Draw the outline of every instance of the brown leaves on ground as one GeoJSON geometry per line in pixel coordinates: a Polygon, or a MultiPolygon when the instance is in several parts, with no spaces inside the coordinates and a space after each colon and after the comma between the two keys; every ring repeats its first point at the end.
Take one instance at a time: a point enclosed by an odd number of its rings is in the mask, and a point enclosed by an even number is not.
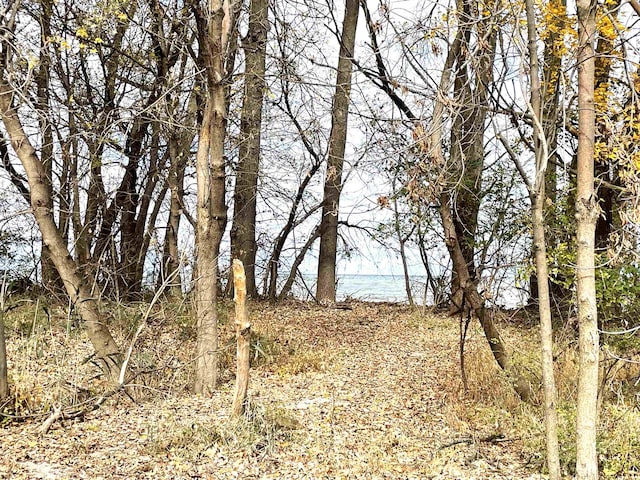
{"type": "MultiPolygon", "coordinates": [[[[184,321],[156,315],[149,323],[135,346],[137,362],[161,367],[170,381],[146,382],[144,399],[135,402],[123,395],[111,399],[98,410],[88,413],[82,421],[57,421],[46,435],[37,434],[44,417],[5,426],[0,432],[1,445],[0,478],[25,479],[195,479],[347,479],[474,479],[529,478],[519,454],[521,442],[517,432],[506,431],[498,422],[473,427],[464,411],[468,403],[460,392],[456,320],[391,305],[355,303],[352,310],[322,308],[300,302],[284,306],[252,305],[250,311],[255,335],[255,365],[251,372],[248,418],[232,421],[229,415],[234,383],[226,382],[212,398],[195,397],[182,389],[190,376],[188,362],[194,341],[186,336],[184,321]]],[[[63,341],[66,348],[79,348],[83,341],[80,337],[68,338],[51,326],[52,334],[66,337],[49,345],[53,350],[63,341]]],[[[24,355],[16,346],[30,339],[10,338],[12,355],[24,355]]],[[[223,362],[229,371],[225,378],[232,379],[232,362],[223,362]]],[[[490,361],[485,369],[498,375],[490,361]]],[[[40,377],[50,371],[43,366],[40,377]]]]}

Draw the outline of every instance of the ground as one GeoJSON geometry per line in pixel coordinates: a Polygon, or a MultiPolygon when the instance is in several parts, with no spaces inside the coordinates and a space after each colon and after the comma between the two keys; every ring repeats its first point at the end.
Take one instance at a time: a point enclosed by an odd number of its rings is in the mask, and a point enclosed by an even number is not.
{"type": "MultiPolygon", "coordinates": [[[[256,303],[251,306],[255,359],[250,382],[250,404],[246,420],[231,420],[228,416],[233,394],[232,345],[222,342],[228,356],[220,390],[210,398],[190,395],[185,387],[189,380],[188,350],[193,341],[189,326],[173,313],[162,311],[140,315],[141,335],[134,340],[134,357],[138,365],[151,364],[163,378],[143,382],[144,373],[135,379],[130,397],[119,392],[97,409],[75,419],[58,419],[45,434],[41,429],[49,413],[6,424],[0,431],[0,478],[23,479],[422,479],[539,479],[540,461],[522,453],[525,435],[497,417],[479,421],[476,414],[484,390],[478,387],[475,400],[462,392],[458,348],[459,327],[455,318],[395,305],[354,303],[351,310],[325,308],[297,302],[280,308],[256,303]]],[[[87,340],[50,320],[40,337],[40,362],[57,363],[45,354],[50,345],[81,350],[87,340]]],[[[488,349],[479,332],[472,327],[469,343],[470,381],[475,381],[474,370],[500,376],[491,359],[482,352],[474,364],[473,355],[488,349]]],[[[80,372],[73,381],[76,403],[84,393],[90,406],[100,389],[80,372]]],[[[28,347],[27,335],[17,338],[14,325],[14,338],[9,338],[9,355],[33,355],[38,346],[28,347]]],[[[39,370],[43,399],[53,387],[51,368],[43,366],[39,370]]],[[[505,382],[495,388],[506,388],[504,405],[520,408],[505,382]]],[[[65,365],[83,354],[66,351],[65,365]]],[[[119,340],[132,342],[134,328],[119,340]]],[[[36,402],[22,391],[23,403],[36,402]]],[[[70,403],[58,393],[58,401],[70,403]]]]}

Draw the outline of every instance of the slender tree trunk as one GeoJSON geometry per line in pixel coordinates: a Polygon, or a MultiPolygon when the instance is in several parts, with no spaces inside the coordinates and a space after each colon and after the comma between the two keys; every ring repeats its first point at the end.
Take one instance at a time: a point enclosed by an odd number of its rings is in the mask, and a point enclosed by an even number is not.
{"type": "Polygon", "coordinates": [[[531,108],[534,121],[534,143],[536,163],[536,170],[534,184],[528,184],[532,206],[533,240],[538,296],[538,305],[540,320],[541,358],[544,398],[544,412],[546,440],[546,459],[550,480],[561,480],[557,426],[557,392],[554,372],[553,349],[553,335],[546,245],[544,212],[546,200],[545,187],[549,179],[547,172],[549,152],[545,128],[543,98],[538,57],[538,39],[535,11],[533,0],[526,0],[529,61],[529,72],[531,87],[531,108]]]}
{"type": "Polygon", "coordinates": [[[147,137],[150,121],[140,121],[133,129],[126,143],[125,150],[128,160],[121,188],[116,195],[116,207],[114,211],[114,220],[119,210],[121,218],[120,233],[120,256],[119,267],[115,275],[119,286],[118,290],[125,299],[132,299],[139,295],[141,290],[141,282],[136,277],[136,269],[140,256],[145,254],[140,250],[142,238],[137,235],[136,220],[136,215],[139,204],[140,196],[138,192],[138,167],[142,159],[143,151],[143,143],[147,137]]]}
{"type": "MultiPolygon", "coordinates": [[[[563,34],[567,21],[565,0],[549,0],[549,4],[543,7],[559,13],[547,16],[547,23],[544,33],[544,68],[540,75],[542,79],[541,89],[542,101],[542,125],[548,153],[548,160],[545,172],[545,197],[554,205],[557,198],[557,166],[561,160],[557,153],[558,121],[561,78],[563,74],[562,67],[562,58],[565,45],[565,39],[563,34]]],[[[559,300],[568,297],[568,291],[556,281],[550,284],[550,294],[559,300]]],[[[530,277],[530,294],[529,303],[532,305],[536,303],[538,298],[538,282],[535,272],[530,277]]],[[[554,209],[545,208],[545,213],[548,218],[547,224],[554,225],[555,221],[554,209]]],[[[554,236],[544,240],[547,245],[552,247],[562,239],[554,236]]]]}
{"type": "MultiPolygon", "coordinates": [[[[47,43],[51,35],[50,20],[52,16],[52,6],[49,0],[41,0],[40,27],[41,31],[40,62],[35,80],[37,88],[37,106],[39,110],[38,120],[42,139],[40,158],[46,174],[47,186],[49,190],[49,203],[48,207],[53,213],[54,209],[53,174],[53,165],[54,161],[53,150],[53,133],[49,105],[49,75],[50,61],[47,43]]],[[[61,292],[63,288],[60,278],[51,258],[51,253],[43,240],[42,245],[40,262],[43,286],[56,294],[61,292]]]]}
{"type": "Polygon", "coordinates": [[[174,134],[169,140],[170,169],[168,179],[170,191],[170,204],[164,243],[162,271],[159,280],[164,283],[169,278],[169,282],[166,286],[167,290],[171,295],[178,296],[182,295],[181,281],[179,273],[180,263],[179,259],[178,236],[181,218],[183,192],[184,172],[185,161],[183,159],[183,152],[178,152],[178,142],[174,134]]]}
{"type": "Polygon", "coordinates": [[[327,168],[324,190],[321,229],[320,248],[318,262],[317,300],[323,302],[335,302],[336,296],[336,269],[339,203],[342,186],[342,177],[346,142],[348,113],[350,99],[352,68],[352,60],[355,44],[355,36],[359,10],[358,0],[346,0],[346,6],[340,45],[340,49],[335,92],[332,110],[332,124],[329,142],[327,168]]]}
{"type": "Polygon", "coordinates": [[[260,159],[262,108],[265,85],[265,64],[268,24],[268,0],[251,0],[248,32],[242,43],[245,51],[245,82],[240,132],[239,159],[234,198],[234,215],[231,233],[231,243],[232,257],[240,259],[245,266],[247,295],[252,298],[257,298],[255,264],[257,247],[256,242],[256,217],[257,187],[260,159]]]}
{"type": "Polygon", "coordinates": [[[3,283],[0,286],[0,296],[3,296],[0,300],[0,403],[9,396],[8,374],[5,337],[4,318],[4,304],[5,286],[3,280],[0,280],[3,283]]]}
{"type": "MultiPolygon", "coordinates": [[[[400,255],[403,268],[404,282],[408,301],[410,306],[415,306],[413,295],[411,288],[410,279],[406,255],[405,245],[408,239],[414,230],[413,230],[406,236],[402,234],[398,206],[397,198],[393,197],[394,221],[394,227],[399,244],[400,255]]],[[[395,190],[395,181],[393,187],[395,190]]]]}
{"type": "Polygon", "coordinates": [[[577,411],[577,442],[576,475],[578,480],[596,480],[598,476],[598,464],[596,446],[597,406],[599,361],[599,335],[597,321],[594,250],[595,246],[595,227],[599,212],[594,186],[595,109],[594,98],[595,60],[594,46],[596,27],[596,10],[597,2],[593,0],[578,0],[577,5],[579,43],[577,59],[578,77],[578,145],[577,168],[576,211],[577,228],[576,238],[577,246],[576,273],[577,281],[576,290],[578,313],[579,339],[579,365],[577,411]]]}
{"type": "Polygon", "coordinates": [[[545,204],[544,183],[541,183],[532,198],[533,208],[533,244],[535,256],[536,273],[538,292],[538,308],[540,319],[541,357],[544,398],[544,417],[545,421],[547,466],[550,480],[559,480],[561,476],[559,457],[559,448],[557,430],[557,392],[554,372],[553,349],[553,334],[548,270],[544,226],[544,208],[545,204]]]}
{"type": "Polygon", "coordinates": [[[303,246],[298,253],[293,263],[288,277],[284,285],[277,298],[280,301],[284,300],[289,293],[298,274],[298,270],[308,251],[320,235],[320,227],[316,226],[303,246]]]}
{"type": "Polygon", "coordinates": [[[14,149],[24,168],[29,182],[31,198],[31,207],[45,244],[51,253],[51,258],[62,280],[72,303],[85,323],[88,335],[96,351],[97,357],[104,363],[103,367],[113,379],[117,379],[119,373],[120,357],[118,348],[98,310],[97,302],[91,294],[90,289],[82,275],[78,266],[72,259],[54,220],[52,211],[48,207],[50,202],[46,171],[24,131],[16,111],[12,105],[14,91],[4,80],[0,80],[0,114],[14,149]]]}
{"type": "Polygon", "coordinates": [[[522,375],[513,364],[506,347],[493,320],[486,312],[484,302],[478,292],[476,284],[471,277],[461,248],[458,239],[453,220],[451,201],[448,193],[443,193],[440,198],[440,211],[445,237],[445,241],[461,286],[464,290],[466,300],[478,318],[493,355],[497,363],[508,376],[516,392],[523,401],[530,401],[533,394],[530,383],[522,375]]]}

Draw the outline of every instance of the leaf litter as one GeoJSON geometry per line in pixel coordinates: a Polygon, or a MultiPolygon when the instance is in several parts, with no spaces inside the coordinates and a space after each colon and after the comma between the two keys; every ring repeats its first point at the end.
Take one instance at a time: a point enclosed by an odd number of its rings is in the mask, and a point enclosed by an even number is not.
{"type": "MultiPolygon", "coordinates": [[[[257,303],[251,305],[252,326],[264,343],[255,347],[256,357],[265,357],[252,368],[247,419],[231,420],[229,412],[233,394],[233,360],[223,362],[225,382],[211,398],[191,395],[186,388],[192,376],[188,369],[161,368],[165,382],[146,386],[144,398],[134,400],[123,395],[111,398],[99,408],[73,420],[61,419],[45,435],[38,433],[43,417],[5,425],[0,431],[3,455],[0,461],[0,478],[23,479],[508,479],[543,478],[526,467],[517,432],[494,431],[496,426],[471,421],[463,412],[469,402],[461,392],[457,351],[458,329],[455,319],[398,305],[353,302],[350,310],[325,308],[305,303],[294,302],[279,306],[257,303]],[[482,441],[492,436],[509,441],[482,441]]],[[[174,321],[151,321],[136,345],[137,363],[157,366],[188,365],[194,339],[181,338],[174,321]]],[[[65,338],[51,326],[52,346],[86,352],[83,337],[65,338]]],[[[38,371],[45,390],[51,370],[44,364],[38,371]]],[[[18,354],[17,344],[26,340],[10,338],[10,353],[18,354]]],[[[74,372],[73,382],[91,387],[74,372]]],[[[77,373],[78,365],[69,366],[77,373]]]]}

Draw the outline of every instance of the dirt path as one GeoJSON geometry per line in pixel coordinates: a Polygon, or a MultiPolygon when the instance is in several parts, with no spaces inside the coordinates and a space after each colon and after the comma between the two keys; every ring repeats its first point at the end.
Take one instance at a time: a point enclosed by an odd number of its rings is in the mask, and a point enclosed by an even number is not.
{"type": "Polygon", "coordinates": [[[300,306],[278,310],[257,306],[254,313],[256,329],[277,340],[283,358],[254,368],[251,381],[252,421],[236,423],[227,421],[227,410],[231,402],[231,385],[224,386],[214,398],[204,399],[184,394],[152,399],[137,405],[124,399],[88,415],[84,422],[57,423],[46,436],[34,434],[39,424],[24,424],[0,430],[1,453],[0,478],[43,479],[81,478],[94,479],[187,479],[191,478],[214,479],[340,479],[497,479],[542,478],[523,469],[517,439],[500,442],[481,441],[486,432],[475,431],[447,405],[458,400],[450,392],[458,374],[456,352],[457,330],[454,320],[437,317],[423,318],[396,306],[356,305],[352,311],[330,310],[300,306]]]}

